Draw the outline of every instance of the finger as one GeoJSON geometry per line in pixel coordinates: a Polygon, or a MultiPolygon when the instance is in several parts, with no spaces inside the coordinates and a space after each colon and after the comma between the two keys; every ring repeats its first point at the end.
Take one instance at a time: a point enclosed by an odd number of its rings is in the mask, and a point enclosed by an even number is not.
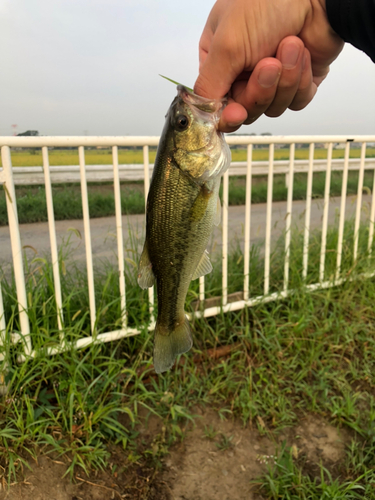
{"type": "Polygon", "coordinates": [[[299,87],[292,102],[289,107],[292,110],[297,111],[302,109],[308,105],[311,101],[315,95],[317,91],[317,85],[313,81],[312,69],[311,64],[311,56],[309,51],[305,48],[304,50],[303,67],[299,87]]]}
{"type": "Polygon", "coordinates": [[[207,55],[203,57],[204,61],[201,65],[199,74],[194,86],[194,92],[199,95],[211,98],[222,98],[227,94],[232,84],[243,69],[243,61],[235,55],[239,52],[235,36],[229,38],[221,33],[223,30],[219,27],[212,39],[207,55]]]}
{"type": "MultiPolygon", "coordinates": [[[[274,99],[282,69],[281,62],[274,58],[264,58],[257,64],[248,81],[238,81],[233,84],[231,94],[234,101],[247,111],[247,117],[242,123],[247,124],[252,123],[267,110],[274,99]]],[[[233,109],[229,105],[224,110],[219,125],[220,130],[225,131],[233,131],[233,127],[239,127],[239,124],[233,122],[233,109]]],[[[239,108],[237,108],[237,116],[240,117],[239,108]]]]}
{"type": "Polygon", "coordinates": [[[317,76],[313,75],[313,81],[316,85],[318,87],[326,78],[327,77],[330,70],[330,69],[328,66],[326,74],[322,76],[317,76]]]}
{"type": "Polygon", "coordinates": [[[246,120],[248,115],[246,110],[241,104],[237,103],[230,99],[229,103],[223,111],[218,127],[220,131],[228,133],[236,131],[246,120]]]}
{"type": "Polygon", "coordinates": [[[265,113],[268,117],[277,117],[284,113],[293,101],[300,85],[300,81],[303,67],[304,47],[302,40],[293,36],[289,36],[282,40],[279,46],[275,57],[280,60],[282,64],[282,71],[278,85],[277,91],[274,99],[265,113]]]}

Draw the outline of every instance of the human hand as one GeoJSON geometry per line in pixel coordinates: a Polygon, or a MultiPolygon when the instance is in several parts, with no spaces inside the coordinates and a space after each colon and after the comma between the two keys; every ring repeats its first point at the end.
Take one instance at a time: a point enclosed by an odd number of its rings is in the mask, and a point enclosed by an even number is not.
{"type": "Polygon", "coordinates": [[[220,98],[229,93],[229,103],[223,112],[219,125],[220,131],[231,132],[238,129],[242,123],[248,124],[253,122],[264,113],[268,116],[278,117],[288,108],[295,110],[303,109],[313,98],[319,85],[328,73],[330,63],[339,55],[344,43],[333,31],[328,22],[325,10],[324,0],[226,0],[218,0],[211,11],[202,35],[199,48],[200,64],[200,72],[194,88],[195,93],[207,97],[220,98]]]}

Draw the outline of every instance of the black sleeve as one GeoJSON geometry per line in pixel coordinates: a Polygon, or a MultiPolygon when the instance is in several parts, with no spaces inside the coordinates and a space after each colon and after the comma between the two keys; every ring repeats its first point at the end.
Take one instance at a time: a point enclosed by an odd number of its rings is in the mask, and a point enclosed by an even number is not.
{"type": "Polygon", "coordinates": [[[335,32],[345,41],[350,43],[366,53],[375,63],[375,0],[326,0],[326,6],[328,18],[331,25],[335,32]]]}

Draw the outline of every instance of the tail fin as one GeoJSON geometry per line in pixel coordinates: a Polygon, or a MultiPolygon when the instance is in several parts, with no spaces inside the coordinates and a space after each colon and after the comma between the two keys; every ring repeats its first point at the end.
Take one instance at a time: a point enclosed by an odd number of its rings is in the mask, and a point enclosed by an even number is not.
{"type": "Polygon", "coordinates": [[[175,328],[173,331],[167,332],[157,324],[155,329],[154,346],[154,351],[153,355],[154,359],[154,366],[156,373],[161,373],[167,371],[173,366],[176,356],[184,353],[190,350],[193,344],[191,330],[187,317],[186,316],[184,322],[175,328]]]}

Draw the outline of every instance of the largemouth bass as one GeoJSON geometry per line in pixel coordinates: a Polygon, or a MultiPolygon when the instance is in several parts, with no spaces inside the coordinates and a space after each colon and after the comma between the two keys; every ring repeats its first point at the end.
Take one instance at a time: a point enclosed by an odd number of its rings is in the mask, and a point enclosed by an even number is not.
{"type": "Polygon", "coordinates": [[[179,84],[177,88],[177,95],[169,108],[157,153],[147,201],[146,216],[146,238],[138,269],[138,284],[144,289],[150,287],[156,282],[158,303],[158,315],[156,323],[154,342],[154,367],[158,374],[171,368],[177,355],[187,352],[192,346],[192,336],[190,326],[184,311],[185,298],[191,281],[212,271],[212,267],[206,248],[215,222],[218,223],[220,205],[218,196],[221,174],[228,168],[230,161],[230,150],[217,126],[222,110],[226,103],[225,99],[221,100],[211,100],[198,96],[179,84]]]}

